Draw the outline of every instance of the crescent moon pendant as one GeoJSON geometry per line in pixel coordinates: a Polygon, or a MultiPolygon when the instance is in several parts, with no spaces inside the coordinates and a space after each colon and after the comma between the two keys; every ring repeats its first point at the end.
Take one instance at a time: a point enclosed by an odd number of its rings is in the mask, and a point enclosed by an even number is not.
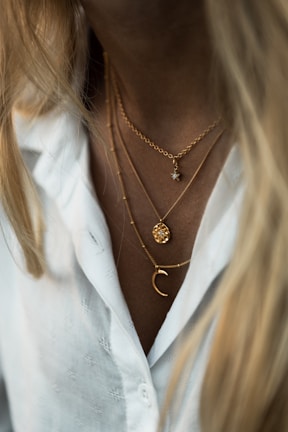
{"type": "Polygon", "coordinates": [[[153,274],[152,277],[152,285],[154,289],[160,296],[164,297],[168,297],[168,294],[161,291],[159,289],[156,284],[156,277],[159,275],[163,275],[168,276],[168,273],[160,268],[157,268],[153,274]]]}

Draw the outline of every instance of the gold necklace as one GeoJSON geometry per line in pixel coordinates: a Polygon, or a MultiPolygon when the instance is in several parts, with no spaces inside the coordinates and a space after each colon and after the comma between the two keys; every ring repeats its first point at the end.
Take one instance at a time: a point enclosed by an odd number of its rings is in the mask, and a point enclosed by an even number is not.
{"type": "Polygon", "coordinates": [[[213,143],[209,148],[199,165],[180,195],[179,195],[175,201],[169,208],[165,214],[161,217],[157,209],[147,191],[139,175],[128,151],[126,146],[122,135],[120,129],[118,119],[114,111],[115,122],[115,126],[120,143],[123,150],[126,156],[130,166],[137,180],[143,191],[155,214],[159,221],[152,229],[152,236],[156,243],[161,244],[166,244],[170,240],[172,235],[171,230],[165,222],[164,222],[172,211],[174,210],[194,181],[209,155],[215,144],[223,134],[222,130],[220,134],[219,133],[216,139],[213,143]]]}
{"type": "MultiPolygon", "coordinates": [[[[114,160],[120,185],[123,198],[125,205],[130,221],[131,226],[132,226],[140,244],[146,255],[150,261],[153,266],[154,270],[152,274],[152,287],[160,296],[164,297],[168,297],[167,293],[163,292],[158,288],[156,283],[156,279],[158,275],[163,275],[167,276],[170,274],[164,269],[169,269],[180,268],[190,263],[190,258],[182,262],[175,264],[166,265],[162,264],[158,264],[147,248],[144,242],[133,217],[133,216],[127,196],[123,179],[121,173],[120,166],[115,146],[115,142],[113,130],[113,123],[111,105],[111,96],[109,82],[109,72],[107,66],[106,68],[105,75],[106,89],[107,101],[106,99],[107,107],[107,126],[109,129],[110,137],[112,146],[110,150],[114,156],[114,160]]],[[[108,61],[106,57],[106,65],[108,61]]]]}
{"type": "Polygon", "coordinates": [[[202,132],[189,144],[182,150],[176,154],[172,154],[163,148],[157,145],[153,140],[148,137],[139,129],[136,126],[130,119],[124,107],[124,104],[120,92],[116,79],[114,71],[112,71],[112,80],[113,88],[115,93],[118,106],[122,117],[124,121],[130,130],[139,138],[153,149],[164,156],[171,160],[173,164],[173,171],[170,175],[174,181],[180,181],[182,175],[179,169],[179,161],[192,150],[192,148],[206,137],[210,132],[216,128],[221,121],[220,117],[211,124],[202,132]]]}
{"type": "Polygon", "coordinates": [[[144,242],[133,217],[133,216],[127,196],[123,178],[121,174],[120,166],[115,146],[115,142],[113,130],[113,120],[111,102],[111,94],[110,75],[110,71],[108,61],[108,57],[104,52],[105,67],[106,102],[107,110],[107,126],[109,130],[110,137],[112,146],[110,150],[114,156],[114,160],[120,185],[124,202],[130,221],[130,223],[133,228],[137,238],[148,259],[149,259],[154,269],[152,276],[152,287],[160,296],[164,297],[168,297],[167,293],[163,292],[158,288],[156,282],[157,275],[161,275],[170,276],[166,270],[171,269],[180,268],[190,263],[190,258],[184,261],[176,264],[171,264],[167,265],[163,264],[158,264],[147,248],[144,242]]]}

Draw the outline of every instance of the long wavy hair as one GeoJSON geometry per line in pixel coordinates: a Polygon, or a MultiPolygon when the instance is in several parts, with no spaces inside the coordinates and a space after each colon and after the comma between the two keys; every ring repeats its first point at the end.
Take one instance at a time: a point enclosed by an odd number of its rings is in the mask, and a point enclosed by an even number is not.
{"type": "Polygon", "coordinates": [[[88,120],[89,114],[81,102],[81,88],[84,74],[87,33],[84,14],[79,1],[67,0],[3,0],[1,5],[0,24],[0,199],[23,250],[29,272],[36,277],[40,277],[45,270],[45,258],[43,254],[42,240],[44,225],[36,193],[28,171],[23,162],[16,140],[13,122],[13,114],[17,111],[32,119],[58,107],[64,108],[72,100],[72,106],[88,120]]]}
{"type": "MultiPolygon", "coordinates": [[[[193,333],[186,339],[172,378],[166,406],[170,406],[179,386],[191,364],[198,342],[209,327],[213,318],[217,316],[216,327],[202,388],[200,410],[201,431],[206,432],[271,432],[288,430],[288,15],[288,4],[286,0],[233,0],[206,0],[207,18],[219,71],[228,96],[230,126],[237,138],[244,162],[245,196],[237,244],[230,264],[213,300],[193,333]]],[[[18,110],[31,117],[40,115],[57,106],[64,106],[70,99],[88,120],[81,96],[86,34],[81,7],[77,0],[2,0],[0,24],[0,190],[2,203],[24,252],[29,272],[39,278],[43,272],[45,264],[41,242],[42,220],[37,198],[17,145],[13,125],[13,111],[18,110]]]]}

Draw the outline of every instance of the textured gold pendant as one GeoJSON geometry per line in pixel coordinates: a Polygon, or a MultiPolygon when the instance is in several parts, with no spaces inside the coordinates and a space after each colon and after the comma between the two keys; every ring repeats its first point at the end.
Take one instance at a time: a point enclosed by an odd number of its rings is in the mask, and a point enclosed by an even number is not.
{"type": "Polygon", "coordinates": [[[162,222],[160,222],[154,226],[152,232],[153,237],[155,241],[159,244],[163,244],[167,243],[170,239],[171,238],[171,234],[170,230],[167,225],[162,222]]]}

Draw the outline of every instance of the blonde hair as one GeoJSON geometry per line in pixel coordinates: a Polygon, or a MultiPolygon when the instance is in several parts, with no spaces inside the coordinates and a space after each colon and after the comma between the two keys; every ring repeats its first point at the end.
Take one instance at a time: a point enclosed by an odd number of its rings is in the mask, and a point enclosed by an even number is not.
{"type": "Polygon", "coordinates": [[[254,0],[234,0],[233,8],[228,0],[207,0],[207,8],[211,32],[233,113],[233,125],[241,150],[244,162],[246,193],[238,240],[233,257],[214,299],[193,334],[186,341],[176,366],[165,407],[170,406],[180,381],[185,379],[199,341],[217,315],[217,324],[202,388],[200,408],[201,432],[270,432],[288,430],[288,196],[288,3],[284,0],[262,1],[254,0]]]}
{"type": "MultiPolygon", "coordinates": [[[[217,325],[202,389],[200,414],[202,432],[259,432],[283,431],[288,429],[288,237],[288,90],[288,6],[286,0],[234,0],[233,5],[227,0],[206,0],[208,21],[219,67],[227,92],[232,113],[233,128],[241,149],[244,163],[246,192],[239,237],[233,258],[212,302],[195,332],[186,341],[173,376],[167,405],[177,393],[177,383],[190,365],[196,345],[217,313],[217,325]]],[[[39,277],[43,271],[43,256],[38,234],[39,228],[32,219],[26,184],[28,176],[18,150],[13,130],[12,111],[17,108],[29,114],[38,115],[72,97],[73,84],[82,80],[77,75],[79,44],[86,36],[79,37],[81,17],[81,9],[76,1],[63,0],[44,2],[37,0],[8,0],[2,9],[0,20],[0,81],[1,91],[0,146],[0,188],[2,202],[24,251],[29,271],[39,277]],[[32,99],[22,92],[22,88],[27,88],[27,82],[34,91],[32,99]]]]}
{"type": "Polygon", "coordinates": [[[36,277],[40,277],[45,269],[45,260],[43,254],[42,239],[44,226],[39,205],[32,181],[21,156],[16,140],[13,124],[13,114],[16,110],[31,118],[42,115],[55,107],[65,106],[69,99],[73,99],[74,105],[82,112],[86,112],[77,95],[83,82],[83,57],[85,53],[86,28],[84,24],[84,15],[78,2],[66,0],[41,1],[37,0],[3,0],[0,17],[0,99],[1,103],[0,114],[0,195],[2,204],[20,243],[26,260],[28,271],[36,277]]]}

